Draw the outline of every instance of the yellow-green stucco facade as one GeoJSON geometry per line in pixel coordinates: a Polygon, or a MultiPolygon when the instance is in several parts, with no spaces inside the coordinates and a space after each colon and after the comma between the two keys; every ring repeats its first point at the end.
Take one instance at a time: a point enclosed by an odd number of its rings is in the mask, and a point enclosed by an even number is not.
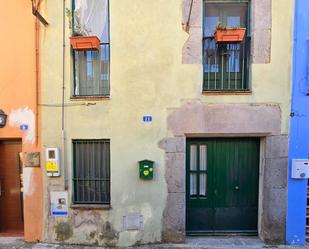
{"type": "MultiPolygon", "coordinates": [[[[288,158],[286,154],[269,156],[274,150],[268,149],[269,143],[275,148],[285,148],[288,139],[291,87],[291,72],[292,22],[293,4],[291,0],[271,1],[261,1],[269,11],[270,18],[268,25],[269,42],[261,53],[267,52],[265,61],[252,59],[250,83],[252,91],[244,94],[208,94],[202,92],[203,74],[203,65],[199,63],[187,63],[184,57],[184,47],[190,34],[183,29],[182,23],[186,10],[183,6],[187,4],[185,0],[133,0],[110,0],[110,96],[105,98],[85,99],[72,98],[73,76],[73,61],[69,38],[71,32],[66,17],[63,31],[63,1],[41,1],[41,11],[50,24],[41,33],[42,62],[42,150],[48,147],[59,147],[61,156],[61,176],[53,178],[45,176],[44,183],[44,240],[50,242],[123,246],[169,241],[180,241],[184,239],[185,233],[184,169],[186,137],[221,137],[256,136],[261,138],[261,165],[259,203],[259,236],[266,240],[284,240],[282,229],[285,225],[285,175],[273,182],[280,181],[279,186],[267,185],[268,169],[281,158],[288,158]],[[50,191],[68,191],[70,207],[72,192],[72,139],[110,139],[111,163],[111,207],[69,208],[69,216],[62,218],[50,217],[50,191]],[[154,179],[149,181],[139,180],[138,161],[148,159],[154,161],[154,179]],[[139,214],[143,216],[143,230],[126,231],[123,227],[123,217],[131,214],[139,214]],[[282,206],[276,215],[266,207],[278,202],[275,196],[281,196],[282,206]],[[152,115],[152,122],[143,122],[144,115],[152,115]],[[280,224],[272,226],[270,217],[280,220],[280,224]],[[174,191],[172,184],[182,185],[174,191]],[[62,98],[64,88],[64,108],[62,108],[62,98]],[[171,182],[172,177],[179,177],[171,182]]],[[[202,0],[195,0],[196,8],[202,12],[202,0]]],[[[263,22],[254,35],[261,35],[264,26],[263,22]]],[[[280,161],[281,170],[287,169],[287,161],[280,161]]],[[[252,4],[252,12],[264,6],[257,6],[256,0],[252,4]]],[[[71,1],[64,1],[66,7],[71,9],[71,1]]],[[[258,43],[254,52],[259,53],[258,43]]]]}

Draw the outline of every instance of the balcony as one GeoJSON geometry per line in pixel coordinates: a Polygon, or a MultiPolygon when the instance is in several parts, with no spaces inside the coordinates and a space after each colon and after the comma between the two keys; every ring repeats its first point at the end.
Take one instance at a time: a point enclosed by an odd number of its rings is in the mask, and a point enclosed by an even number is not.
{"type": "Polygon", "coordinates": [[[249,77],[250,51],[250,37],[246,37],[241,43],[227,43],[217,44],[214,39],[214,37],[204,37],[203,44],[204,76],[203,87],[203,91],[208,92],[246,92],[250,91],[249,77]]]}

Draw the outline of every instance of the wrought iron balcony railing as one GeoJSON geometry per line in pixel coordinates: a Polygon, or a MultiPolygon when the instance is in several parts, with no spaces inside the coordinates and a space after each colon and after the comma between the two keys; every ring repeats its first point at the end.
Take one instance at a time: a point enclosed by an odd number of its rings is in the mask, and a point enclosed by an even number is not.
{"type": "Polygon", "coordinates": [[[204,78],[203,91],[246,91],[250,90],[249,79],[250,48],[250,37],[246,37],[241,43],[216,43],[213,37],[205,37],[203,41],[203,48],[204,54],[203,53],[204,66],[204,78]]]}

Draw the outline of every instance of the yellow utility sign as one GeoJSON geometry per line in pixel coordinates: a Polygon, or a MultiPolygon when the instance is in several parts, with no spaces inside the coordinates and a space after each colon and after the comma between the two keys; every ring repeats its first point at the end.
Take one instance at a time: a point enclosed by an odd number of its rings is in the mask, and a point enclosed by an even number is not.
{"type": "Polygon", "coordinates": [[[49,172],[57,172],[59,171],[59,167],[57,163],[56,162],[48,161],[46,163],[46,171],[49,172]]]}
{"type": "Polygon", "coordinates": [[[60,159],[60,152],[59,148],[46,148],[45,154],[46,164],[45,162],[46,172],[47,176],[53,177],[57,177],[60,176],[60,166],[61,168],[60,159]]]}

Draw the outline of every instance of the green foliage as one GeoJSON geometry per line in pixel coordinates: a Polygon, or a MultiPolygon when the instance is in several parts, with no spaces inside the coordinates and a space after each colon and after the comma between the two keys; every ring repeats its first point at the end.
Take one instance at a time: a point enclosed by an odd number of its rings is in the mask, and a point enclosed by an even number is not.
{"type": "Polygon", "coordinates": [[[65,13],[66,11],[66,15],[69,21],[69,27],[72,31],[72,35],[75,36],[88,36],[90,32],[91,31],[87,29],[85,25],[81,23],[80,18],[78,15],[78,14],[75,10],[73,15],[72,11],[70,9],[66,8],[65,13]],[[74,20],[73,18],[74,16],[74,20]]]}
{"type": "Polygon", "coordinates": [[[215,31],[223,31],[229,29],[237,29],[242,28],[238,26],[228,27],[225,25],[219,22],[216,27],[215,31]]]}
{"type": "Polygon", "coordinates": [[[223,24],[219,22],[216,27],[216,31],[219,30],[226,30],[227,29],[226,25],[223,25],[223,24]]]}
{"type": "Polygon", "coordinates": [[[217,31],[221,31],[232,30],[240,29],[241,27],[238,26],[228,27],[225,25],[219,22],[216,27],[214,31],[215,34],[217,31]]]}

